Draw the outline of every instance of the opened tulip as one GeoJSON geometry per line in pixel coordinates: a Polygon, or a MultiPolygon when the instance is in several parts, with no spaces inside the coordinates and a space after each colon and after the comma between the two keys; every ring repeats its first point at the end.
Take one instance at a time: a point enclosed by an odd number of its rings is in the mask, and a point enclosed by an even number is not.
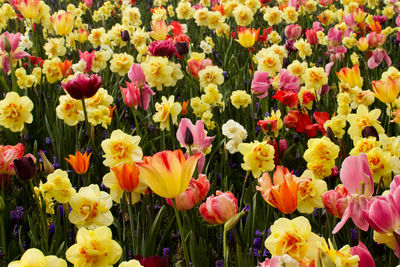
{"type": "MultiPolygon", "coordinates": [[[[198,179],[196,180],[192,178],[187,189],[182,194],[175,198],[176,206],[179,211],[192,209],[195,205],[204,199],[208,193],[210,185],[210,182],[204,174],[200,174],[198,179]]],[[[167,199],[167,203],[171,206],[173,206],[171,199],[167,199]]]]}
{"type": "Polygon", "coordinates": [[[273,185],[270,176],[268,173],[264,173],[258,180],[260,186],[257,186],[256,189],[260,191],[265,201],[271,205],[278,209],[285,214],[289,214],[295,211],[297,207],[297,193],[298,185],[293,179],[292,173],[290,173],[288,169],[282,166],[277,166],[275,171],[273,175],[273,185]]]}
{"type": "Polygon", "coordinates": [[[140,171],[140,179],[145,183],[158,195],[165,198],[175,198],[184,192],[189,185],[190,180],[196,167],[197,162],[201,156],[201,152],[185,159],[183,152],[180,150],[171,151],[165,150],[166,151],[159,152],[152,156],[142,158],[144,162],[136,163],[140,171]]]}
{"type": "Polygon", "coordinates": [[[372,174],[368,164],[368,159],[366,154],[362,153],[358,156],[352,156],[348,157],[343,161],[340,173],[340,178],[343,184],[349,193],[348,200],[348,205],[344,212],[341,220],[335,227],[332,232],[334,234],[338,232],[344,225],[349,218],[351,218],[355,225],[360,229],[364,231],[368,231],[369,225],[362,213],[362,210],[367,208],[369,204],[368,204],[374,191],[374,184],[372,174]]]}
{"type": "Polygon", "coordinates": [[[0,42],[0,55],[2,67],[3,72],[7,74],[8,74],[11,69],[10,58],[11,56],[11,59],[13,66],[16,66],[18,60],[25,57],[27,57],[30,55],[28,53],[22,50],[19,46],[20,39],[21,37],[21,33],[17,33],[15,34],[7,32],[4,32],[1,37],[0,42]]]}
{"type": "Polygon", "coordinates": [[[65,159],[72,167],[77,174],[84,174],[87,172],[89,165],[89,161],[92,153],[91,152],[88,156],[86,151],[83,155],[80,151],[77,151],[75,155],[69,155],[69,159],[65,158],[65,159]]]}
{"type": "Polygon", "coordinates": [[[246,48],[249,48],[253,46],[254,44],[258,39],[260,28],[256,30],[257,29],[253,29],[241,27],[239,31],[238,32],[238,38],[240,38],[236,40],[239,44],[246,48]]]}
{"type": "Polygon", "coordinates": [[[363,85],[363,79],[361,76],[360,70],[358,65],[356,63],[352,68],[348,68],[346,67],[342,68],[339,72],[335,72],[340,81],[340,86],[339,84],[340,89],[344,91],[348,91],[349,89],[353,89],[357,87],[361,89],[363,85]]]}
{"type": "Polygon", "coordinates": [[[20,0],[22,1],[17,1],[16,6],[17,10],[21,13],[23,17],[27,19],[31,19],[35,18],[40,11],[40,0],[20,0]]]}
{"type": "Polygon", "coordinates": [[[211,224],[222,224],[229,220],[232,217],[238,213],[238,206],[236,197],[230,192],[225,192],[217,191],[215,196],[211,196],[207,198],[206,202],[201,205],[199,211],[204,220],[211,224]]]}
{"type": "Polygon", "coordinates": [[[94,74],[90,75],[79,73],[76,77],[70,80],[66,83],[62,82],[61,84],[62,86],[68,93],[72,98],[80,100],[82,99],[89,98],[95,95],[98,90],[101,86],[102,82],[102,78],[99,76],[94,74]]]}
{"type": "Polygon", "coordinates": [[[14,163],[14,159],[19,159],[23,156],[25,148],[23,144],[21,143],[16,144],[18,145],[12,146],[8,145],[6,146],[0,145],[0,174],[11,175],[15,175],[14,163]]]}
{"type": "Polygon", "coordinates": [[[377,98],[381,101],[389,104],[396,100],[400,92],[400,79],[393,80],[390,76],[386,81],[372,81],[372,85],[374,92],[375,97],[377,98]]]}

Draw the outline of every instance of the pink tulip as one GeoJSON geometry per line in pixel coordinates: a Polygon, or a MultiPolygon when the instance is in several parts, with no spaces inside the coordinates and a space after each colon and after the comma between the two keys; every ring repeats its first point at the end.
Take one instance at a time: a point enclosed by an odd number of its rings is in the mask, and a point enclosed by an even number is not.
{"type": "Polygon", "coordinates": [[[394,232],[396,227],[400,226],[400,214],[398,209],[393,201],[393,195],[389,195],[386,197],[377,197],[371,200],[370,206],[363,210],[364,217],[372,228],[376,231],[380,233],[390,233],[394,232]]]}
{"type": "Polygon", "coordinates": [[[328,39],[331,46],[336,46],[340,45],[342,41],[343,33],[341,30],[337,30],[334,28],[330,28],[329,32],[328,33],[328,39]]]}
{"type": "Polygon", "coordinates": [[[396,17],[396,21],[395,21],[397,26],[400,27],[400,14],[396,17]]]}
{"type": "Polygon", "coordinates": [[[375,68],[381,64],[384,59],[386,63],[389,66],[391,66],[392,62],[390,58],[387,54],[385,50],[379,48],[374,50],[372,56],[369,58],[368,62],[368,66],[370,69],[374,69],[375,68]]]}
{"type": "Polygon", "coordinates": [[[170,39],[165,39],[167,40],[158,41],[154,41],[149,45],[148,50],[149,53],[154,56],[159,56],[171,58],[176,52],[174,44],[172,40],[170,39]]]}
{"type": "Polygon", "coordinates": [[[302,32],[302,29],[300,25],[296,24],[292,24],[285,27],[285,36],[289,39],[295,39],[299,38],[302,32]]]}
{"type": "Polygon", "coordinates": [[[86,65],[86,67],[84,71],[85,73],[89,73],[92,68],[93,64],[94,57],[95,55],[95,51],[93,51],[90,53],[87,51],[83,52],[83,53],[79,50],[78,49],[79,53],[80,59],[85,61],[86,65]]]}
{"type": "Polygon", "coordinates": [[[297,94],[300,86],[299,79],[296,75],[292,75],[289,71],[285,69],[281,69],[279,77],[279,89],[281,90],[288,91],[292,91],[292,92],[297,94]]]}
{"type": "Polygon", "coordinates": [[[196,60],[192,60],[188,61],[187,73],[188,71],[188,74],[190,69],[190,74],[195,78],[199,78],[198,74],[200,70],[204,69],[207,66],[212,66],[212,60],[210,59],[205,59],[200,61],[196,60]]]}
{"type": "MultiPolygon", "coordinates": [[[[204,199],[208,193],[210,185],[210,183],[205,174],[200,174],[198,179],[196,180],[192,178],[187,189],[182,194],[175,198],[176,205],[179,211],[192,209],[195,205],[204,199]]],[[[171,199],[166,199],[168,204],[172,207],[172,203],[171,199]]]]}
{"type": "Polygon", "coordinates": [[[348,203],[348,193],[346,189],[343,185],[338,185],[334,190],[330,190],[322,194],[322,201],[326,210],[333,216],[338,218],[342,217],[344,212],[347,207],[348,203]]]}
{"type": "Polygon", "coordinates": [[[313,24],[312,29],[316,31],[324,31],[324,28],[322,27],[320,22],[318,21],[317,21],[313,22],[313,24]]]}
{"type": "Polygon", "coordinates": [[[374,187],[373,178],[368,163],[368,158],[363,152],[358,156],[352,156],[348,157],[343,161],[340,173],[340,178],[344,186],[349,193],[348,200],[348,205],[344,212],[341,220],[335,227],[332,232],[334,234],[338,232],[344,225],[349,218],[351,218],[356,226],[363,231],[368,231],[369,225],[364,217],[362,210],[367,208],[372,195],[374,191],[374,187]]]}
{"type": "Polygon", "coordinates": [[[205,221],[211,224],[222,224],[229,220],[232,217],[238,213],[238,206],[236,197],[229,191],[224,193],[218,190],[215,197],[214,195],[207,198],[206,202],[202,204],[199,209],[201,215],[205,221]]]}
{"type": "Polygon", "coordinates": [[[84,3],[89,7],[93,6],[92,5],[93,0],[83,0],[84,3]]]}
{"type": "Polygon", "coordinates": [[[374,267],[376,266],[373,258],[368,250],[365,246],[360,240],[358,244],[359,245],[352,247],[351,246],[350,253],[352,255],[358,255],[360,259],[358,263],[358,267],[374,267]]]}
{"type": "Polygon", "coordinates": [[[16,60],[26,57],[30,56],[29,55],[28,53],[19,49],[19,43],[21,35],[21,33],[17,33],[15,34],[7,32],[6,32],[1,36],[0,43],[0,56],[2,59],[2,64],[3,72],[7,74],[10,70],[11,69],[10,60],[9,56],[10,56],[12,61],[13,61],[13,65],[16,64],[16,60]],[[9,45],[5,45],[5,38],[7,38],[9,45]]]}
{"type": "Polygon", "coordinates": [[[343,19],[347,26],[350,27],[355,26],[355,21],[354,14],[352,13],[348,14],[343,15],[343,19]]]}
{"type": "Polygon", "coordinates": [[[307,29],[306,32],[306,38],[309,44],[312,45],[316,45],[318,44],[317,31],[313,29],[307,29]]]}
{"type": "Polygon", "coordinates": [[[131,81],[130,83],[126,82],[127,88],[120,87],[125,103],[129,107],[134,107],[137,109],[138,106],[142,107],[146,111],[149,106],[150,96],[155,94],[151,89],[146,83],[145,75],[142,68],[140,64],[135,63],[131,67],[128,73],[128,76],[131,81]]]}
{"type": "Polygon", "coordinates": [[[271,83],[268,72],[257,71],[254,73],[254,77],[251,85],[251,89],[253,93],[254,94],[260,99],[264,98],[269,95],[268,94],[268,90],[270,87],[271,83]]]}
{"type": "MultiPolygon", "coordinates": [[[[204,124],[201,120],[197,120],[194,126],[190,120],[191,119],[183,118],[180,123],[178,130],[176,134],[176,137],[180,144],[188,150],[190,146],[190,149],[193,154],[199,153],[203,153],[198,162],[198,169],[200,174],[204,168],[205,158],[204,154],[211,145],[211,141],[215,138],[206,136],[206,133],[204,129],[204,124]],[[192,144],[188,144],[188,134],[191,135],[192,140],[192,144]]],[[[185,154],[188,156],[188,153],[185,154]]]]}
{"type": "Polygon", "coordinates": [[[102,78],[99,76],[95,74],[90,75],[86,74],[79,73],[76,77],[70,80],[66,83],[62,82],[61,84],[63,88],[67,91],[72,98],[76,99],[80,99],[89,98],[95,95],[98,90],[101,86],[102,82],[102,78]]]}
{"type": "Polygon", "coordinates": [[[384,44],[386,40],[386,35],[377,33],[375,32],[371,32],[366,36],[367,42],[368,40],[368,45],[371,47],[376,47],[384,44]]]}
{"type": "Polygon", "coordinates": [[[320,5],[323,6],[328,6],[332,4],[334,0],[319,0],[320,5]]]}

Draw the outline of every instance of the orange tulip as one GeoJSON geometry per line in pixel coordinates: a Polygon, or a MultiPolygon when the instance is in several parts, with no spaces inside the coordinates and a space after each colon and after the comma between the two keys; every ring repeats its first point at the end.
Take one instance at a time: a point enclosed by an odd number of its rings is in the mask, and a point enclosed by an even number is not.
{"type": "Polygon", "coordinates": [[[394,80],[390,77],[385,81],[372,81],[372,85],[375,97],[379,99],[381,101],[385,103],[391,103],[395,100],[396,100],[400,92],[400,79],[396,79],[394,80]]]}
{"type": "Polygon", "coordinates": [[[65,59],[64,62],[59,62],[58,64],[59,66],[63,77],[65,78],[72,74],[72,70],[71,67],[73,62],[74,61],[65,59]]]}
{"type": "Polygon", "coordinates": [[[72,167],[76,173],[80,174],[84,174],[87,172],[89,165],[89,161],[91,154],[91,152],[88,156],[86,151],[82,156],[82,153],[79,151],[77,151],[75,155],[69,155],[69,159],[65,158],[65,159],[72,167]]]}
{"type": "Polygon", "coordinates": [[[122,190],[126,191],[127,192],[133,192],[137,187],[139,183],[139,170],[135,164],[130,165],[125,163],[126,164],[121,164],[115,167],[110,168],[114,173],[122,190]]]}
{"type": "Polygon", "coordinates": [[[293,179],[292,173],[289,172],[288,169],[282,166],[277,166],[275,171],[273,175],[273,186],[270,176],[267,172],[262,175],[258,180],[260,186],[257,186],[256,189],[262,193],[262,195],[266,202],[278,209],[285,214],[289,214],[295,211],[297,207],[297,193],[298,185],[293,179]]]}

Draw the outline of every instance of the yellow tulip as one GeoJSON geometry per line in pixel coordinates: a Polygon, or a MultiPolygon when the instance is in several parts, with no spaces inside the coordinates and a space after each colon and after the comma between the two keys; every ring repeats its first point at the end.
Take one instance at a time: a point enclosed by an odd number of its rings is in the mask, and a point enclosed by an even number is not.
{"type": "Polygon", "coordinates": [[[29,19],[35,18],[39,12],[40,10],[40,0],[23,0],[16,4],[16,7],[18,11],[22,14],[24,18],[29,19]]]}
{"type": "Polygon", "coordinates": [[[74,15],[70,12],[66,12],[62,10],[60,10],[52,16],[50,18],[51,23],[53,27],[53,28],[58,35],[61,35],[65,36],[69,34],[72,30],[74,25],[74,15]]]}
{"type": "Polygon", "coordinates": [[[238,38],[236,41],[244,47],[247,48],[251,48],[258,39],[260,28],[256,30],[256,29],[245,28],[241,28],[238,32],[238,38]]]}
{"type": "Polygon", "coordinates": [[[195,154],[187,159],[186,160],[181,150],[169,151],[165,151],[159,152],[151,157],[144,157],[143,162],[136,164],[140,170],[140,180],[147,184],[157,195],[166,198],[175,198],[184,192],[187,188],[196,166],[196,164],[202,153],[195,154]]]}
{"type": "Polygon", "coordinates": [[[390,77],[385,81],[372,81],[372,84],[374,92],[375,97],[385,103],[392,103],[398,96],[400,92],[399,80],[398,79],[394,80],[390,77]]]}

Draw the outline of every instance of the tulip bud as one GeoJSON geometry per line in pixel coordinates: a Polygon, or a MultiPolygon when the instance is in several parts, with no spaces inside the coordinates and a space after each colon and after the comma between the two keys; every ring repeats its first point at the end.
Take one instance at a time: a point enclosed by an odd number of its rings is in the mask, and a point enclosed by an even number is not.
{"type": "Polygon", "coordinates": [[[10,53],[12,49],[11,45],[7,37],[5,35],[3,41],[4,50],[8,53],[10,53]]]}
{"type": "Polygon", "coordinates": [[[121,39],[126,42],[128,42],[130,40],[130,36],[128,31],[126,30],[124,30],[121,34],[121,39]]]}
{"type": "Polygon", "coordinates": [[[335,142],[335,137],[333,132],[331,128],[329,127],[327,127],[326,134],[327,137],[333,142],[335,142]]]}
{"type": "Polygon", "coordinates": [[[25,156],[20,159],[14,159],[13,164],[14,162],[14,168],[17,175],[21,180],[27,181],[33,178],[36,174],[36,167],[34,162],[32,158],[28,156],[25,156]]]}
{"type": "Polygon", "coordinates": [[[378,142],[379,140],[379,136],[377,130],[372,126],[368,126],[362,130],[362,134],[363,138],[374,137],[375,137],[378,142]]]}
{"type": "Polygon", "coordinates": [[[5,209],[5,203],[2,197],[0,195],[0,215],[5,209]]]}
{"type": "Polygon", "coordinates": [[[42,150],[39,151],[40,156],[42,159],[43,167],[46,174],[50,174],[54,172],[54,167],[51,163],[47,158],[45,154],[44,154],[42,150]]]}
{"type": "Polygon", "coordinates": [[[336,266],[329,257],[323,250],[319,248],[318,251],[317,257],[315,261],[315,267],[334,267],[336,266]]]}
{"type": "Polygon", "coordinates": [[[232,217],[226,222],[225,221],[224,227],[224,231],[227,231],[225,232],[232,230],[239,221],[246,213],[246,209],[243,209],[241,212],[232,217]]]}
{"type": "Polygon", "coordinates": [[[188,43],[185,41],[181,42],[175,42],[174,47],[175,45],[176,52],[181,56],[185,55],[187,54],[189,50],[188,43]]]}
{"type": "Polygon", "coordinates": [[[193,145],[194,140],[193,135],[190,129],[188,128],[186,128],[185,131],[184,140],[185,144],[189,146],[193,145]]]}

